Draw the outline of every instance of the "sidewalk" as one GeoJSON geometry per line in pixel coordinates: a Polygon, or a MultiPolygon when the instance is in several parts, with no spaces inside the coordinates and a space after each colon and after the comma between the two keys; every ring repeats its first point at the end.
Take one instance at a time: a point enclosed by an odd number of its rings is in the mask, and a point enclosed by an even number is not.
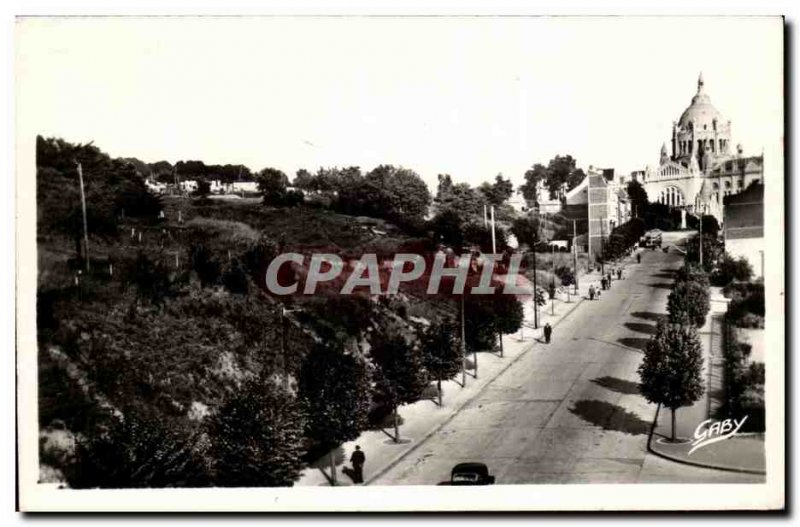
{"type": "Polygon", "coordinates": [[[691,406],[680,408],[676,413],[676,436],[683,441],[674,444],[668,441],[671,436],[671,411],[663,407],[657,412],[652,433],[648,441],[648,447],[650,451],[660,456],[677,462],[709,468],[756,474],[765,474],[765,462],[764,439],[762,434],[742,434],[723,441],[707,445],[689,454],[697,425],[708,419],[715,419],[716,411],[721,403],[722,355],[721,341],[722,335],[721,318],[727,310],[727,300],[721,295],[720,288],[711,288],[711,308],[705,324],[699,331],[703,350],[704,374],[706,378],[706,389],[702,397],[691,406]]]}

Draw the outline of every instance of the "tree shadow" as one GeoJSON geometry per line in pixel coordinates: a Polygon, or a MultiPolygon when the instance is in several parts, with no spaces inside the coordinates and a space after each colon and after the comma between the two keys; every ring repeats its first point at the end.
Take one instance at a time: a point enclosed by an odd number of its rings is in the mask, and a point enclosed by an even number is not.
{"type": "Polygon", "coordinates": [[[666,289],[670,289],[670,290],[674,288],[674,283],[659,282],[657,283],[649,283],[643,284],[652,287],[666,289]]]}
{"type": "Polygon", "coordinates": [[[668,317],[668,315],[659,313],[649,312],[632,312],[631,316],[642,319],[656,322],[656,323],[662,320],[666,320],[668,317]]]}
{"type": "Polygon", "coordinates": [[[627,337],[616,340],[624,346],[642,351],[645,351],[648,343],[650,339],[634,337],[627,337]]]}
{"type": "Polygon", "coordinates": [[[648,435],[651,424],[641,419],[638,415],[627,411],[621,407],[604,401],[596,400],[582,400],[576,402],[570,412],[576,415],[585,421],[600,427],[605,430],[616,431],[632,435],[648,435]]]}
{"type": "Polygon", "coordinates": [[[654,278],[674,279],[675,277],[675,273],[673,272],[669,273],[661,272],[662,273],[657,273],[650,276],[654,278]]]}
{"type": "Polygon", "coordinates": [[[615,392],[623,394],[639,394],[639,386],[637,383],[609,376],[593,379],[591,382],[615,392]]]}
{"type": "Polygon", "coordinates": [[[624,324],[625,327],[631,330],[639,333],[643,333],[649,335],[654,335],[656,332],[656,327],[651,324],[629,322],[624,324]]]}
{"type": "MultiPolygon", "coordinates": [[[[330,469],[330,456],[328,451],[325,454],[314,460],[308,463],[308,467],[315,468],[321,472],[328,482],[329,484],[333,484],[333,480],[331,474],[329,473],[330,469]]],[[[334,461],[334,465],[339,466],[345,462],[345,455],[343,447],[341,445],[333,449],[334,461]]]]}

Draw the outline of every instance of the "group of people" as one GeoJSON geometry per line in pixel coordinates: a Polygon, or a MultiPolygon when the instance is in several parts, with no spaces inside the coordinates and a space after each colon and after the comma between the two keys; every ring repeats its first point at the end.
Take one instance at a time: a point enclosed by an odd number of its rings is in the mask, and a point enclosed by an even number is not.
{"type": "MultiPolygon", "coordinates": [[[[596,296],[598,299],[602,291],[610,289],[612,281],[616,277],[617,281],[624,279],[624,269],[621,267],[614,267],[608,271],[605,275],[601,277],[600,284],[600,288],[596,288],[591,284],[588,291],[590,300],[594,300],[596,296]]],[[[636,253],[636,259],[637,263],[641,263],[641,253],[636,253]]]]}

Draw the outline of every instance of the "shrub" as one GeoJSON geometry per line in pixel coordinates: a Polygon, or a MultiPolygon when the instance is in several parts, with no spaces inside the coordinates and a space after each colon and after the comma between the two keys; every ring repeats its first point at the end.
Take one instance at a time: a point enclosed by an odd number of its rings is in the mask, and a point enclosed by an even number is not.
{"type": "Polygon", "coordinates": [[[667,307],[671,323],[691,323],[701,328],[705,323],[706,316],[710,309],[710,301],[708,289],[700,283],[692,281],[687,282],[678,281],[668,297],[667,307]]]}
{"type": "Polygon", "coordinates": [[[712,280],[716,286],[726,286],[733,281],[747,282],[751,279],[753,272],[752,267],[744,257],[734,258],[727,253],[724,253],[719,260],[718,266],[712,276],[712,280]]]}

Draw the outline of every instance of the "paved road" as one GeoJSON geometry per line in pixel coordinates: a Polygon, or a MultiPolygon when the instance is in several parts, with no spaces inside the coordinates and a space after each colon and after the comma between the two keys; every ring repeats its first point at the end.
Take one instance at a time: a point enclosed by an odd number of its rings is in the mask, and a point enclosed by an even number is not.
{"type": "Polygon", "coordinates": [[[599,300],[585,302],[555,328],[551,345],[537,344],[521,360],[492,383],[438,432],[372,484],[433,484],[448,480],[451,467],[462,461],[481,461],[487,463],[499,484],[530,483],[741,482],[762,480],[757,477],[691,467],[664,460],[647,453],[646,444],[655,409],[638,394],[636,370],[642,358],[642,349],[654,329],[657,317],[664,313],[671,282],[668,270],[680,267],[683,258],[672,252],[645,251],[641,265],[629,264],[626,279],[614,282],[611,290],[604,292],[599,300]]]}

